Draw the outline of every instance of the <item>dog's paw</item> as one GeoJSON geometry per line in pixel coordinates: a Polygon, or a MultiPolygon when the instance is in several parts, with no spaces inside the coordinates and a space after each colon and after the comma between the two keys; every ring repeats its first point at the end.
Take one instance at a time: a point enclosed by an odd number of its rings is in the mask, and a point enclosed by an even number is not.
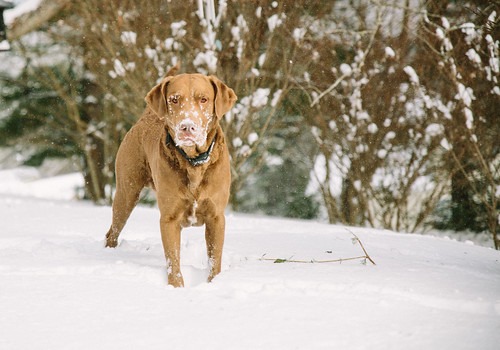
{"type": "Polygon", "coordinates": [[[118,243],[118,241],[116,240],[107,239],[105,245],[106,248],[113,248],[117,247],[118,243]]]}

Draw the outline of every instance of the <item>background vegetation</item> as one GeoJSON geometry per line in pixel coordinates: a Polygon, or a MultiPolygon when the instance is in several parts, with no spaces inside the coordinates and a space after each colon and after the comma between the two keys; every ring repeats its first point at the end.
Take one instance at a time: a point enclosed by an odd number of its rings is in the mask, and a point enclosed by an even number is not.
{"type": "Polygon", "coordinates": [[[35,30],[14,39],[12,53],[1,53],[17,66],[0,66],[0,143],[28,154],[27,164],[40,164],[45,157],[71,157],[85,176],[87,197],[98,203],[110,201],[112,195],[114,158],[120,140],[142,112],[146,93],[174,64],[181,63],[183,71],[217,75],[235,90],[240,100],[222,122],[230,145],[233,178],[231,204],[234,210],[307,218],[324,216],[328,221],[413,232],[431,227],[460,230],[489,231],[497,249],[500,245],[497,234],[500,208],[499,23],[499,1],[337,0],[268,1],[218,0],[212,12],[208,1],[84,0],[76,2],[44,0],[41,7],[56,3],[63,4],[35,30]]]}

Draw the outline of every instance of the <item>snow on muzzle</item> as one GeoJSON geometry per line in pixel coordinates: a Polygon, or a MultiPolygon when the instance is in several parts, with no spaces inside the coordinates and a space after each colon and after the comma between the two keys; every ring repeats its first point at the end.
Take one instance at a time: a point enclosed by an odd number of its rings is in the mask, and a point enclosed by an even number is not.
{"type": "Polygon", "coordinates": [[[192,145],[202,146],[205,144],[207,135],[207,128],[190,118],[186,118],[182,120],[175,126],[174,131],[175,133],[174,138],[177,146],[194,146],[192,145]]]}

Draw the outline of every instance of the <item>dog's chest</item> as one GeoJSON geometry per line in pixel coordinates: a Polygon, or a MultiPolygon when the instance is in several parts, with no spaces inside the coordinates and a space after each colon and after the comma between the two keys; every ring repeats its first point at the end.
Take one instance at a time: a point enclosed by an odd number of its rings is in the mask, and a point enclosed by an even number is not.
{"type": "Polygon", "coordinates": [[[195,200],[189,203],[189,205],[185,207],[185,210],[182,216],[181,225],[183,227],[199,226],[204,225],[207,217],[211,211],[212,206],[209,200],[205,199],[203,200],[195,200]]]}
{"type": "Polygon", "coordinates": [[[198,202],[199,201],[195,200],[194,201],[192,204],[191,209],[187,214],[187,218],[186,223],[188,224],[185,226],[197,226],[198,224],[198,215],[197,211],[198,207],[198,202]]]}
{"type": "Polygon", "coordinates": [[[204,216],[206,212],[206,201],[200,198],[201,194],[205,192],[203,188],[204,182],[204,173],[197,171],[186,171],[187,180],[186,192],[187,198],[188,196],[186,209],[184,214],[183,227],[195,226],[204,225],[204,216]]]}
{"type": "Polygon", "coordinates": [[[188,191],[192,193],[194,197],[198,197],[195,195],[200,192],[202,183],[203,182],[204,174],[200,172],[192,171],[188,170],[186,175],[187,179],[187,187],[188,191]]]}

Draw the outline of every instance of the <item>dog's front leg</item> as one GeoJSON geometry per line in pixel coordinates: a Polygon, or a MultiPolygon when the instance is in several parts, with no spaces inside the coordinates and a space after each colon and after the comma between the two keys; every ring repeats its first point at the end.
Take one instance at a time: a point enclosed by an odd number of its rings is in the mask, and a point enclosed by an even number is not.
{"type": "Polygon", "coordinates": [[[216,275],[220,273],[221,269],[222,254],[224,242],[225,222],[225,218],[223,214],[215,217],[206,223],[205,236],[208,256],[209,260],[210,268],[210,272],[208,278],[208,282],[211,282],[216,275]]]}
{"type": "Polygon", "coordinates": [[[166,220],[162,218],[160,223],[162,239],[167,265],[168,284],[169,284],[175,287],[183,287],[184,283],[180,267],[180,247],[181,227],[179,223],[174,221],[166,220]]]}

